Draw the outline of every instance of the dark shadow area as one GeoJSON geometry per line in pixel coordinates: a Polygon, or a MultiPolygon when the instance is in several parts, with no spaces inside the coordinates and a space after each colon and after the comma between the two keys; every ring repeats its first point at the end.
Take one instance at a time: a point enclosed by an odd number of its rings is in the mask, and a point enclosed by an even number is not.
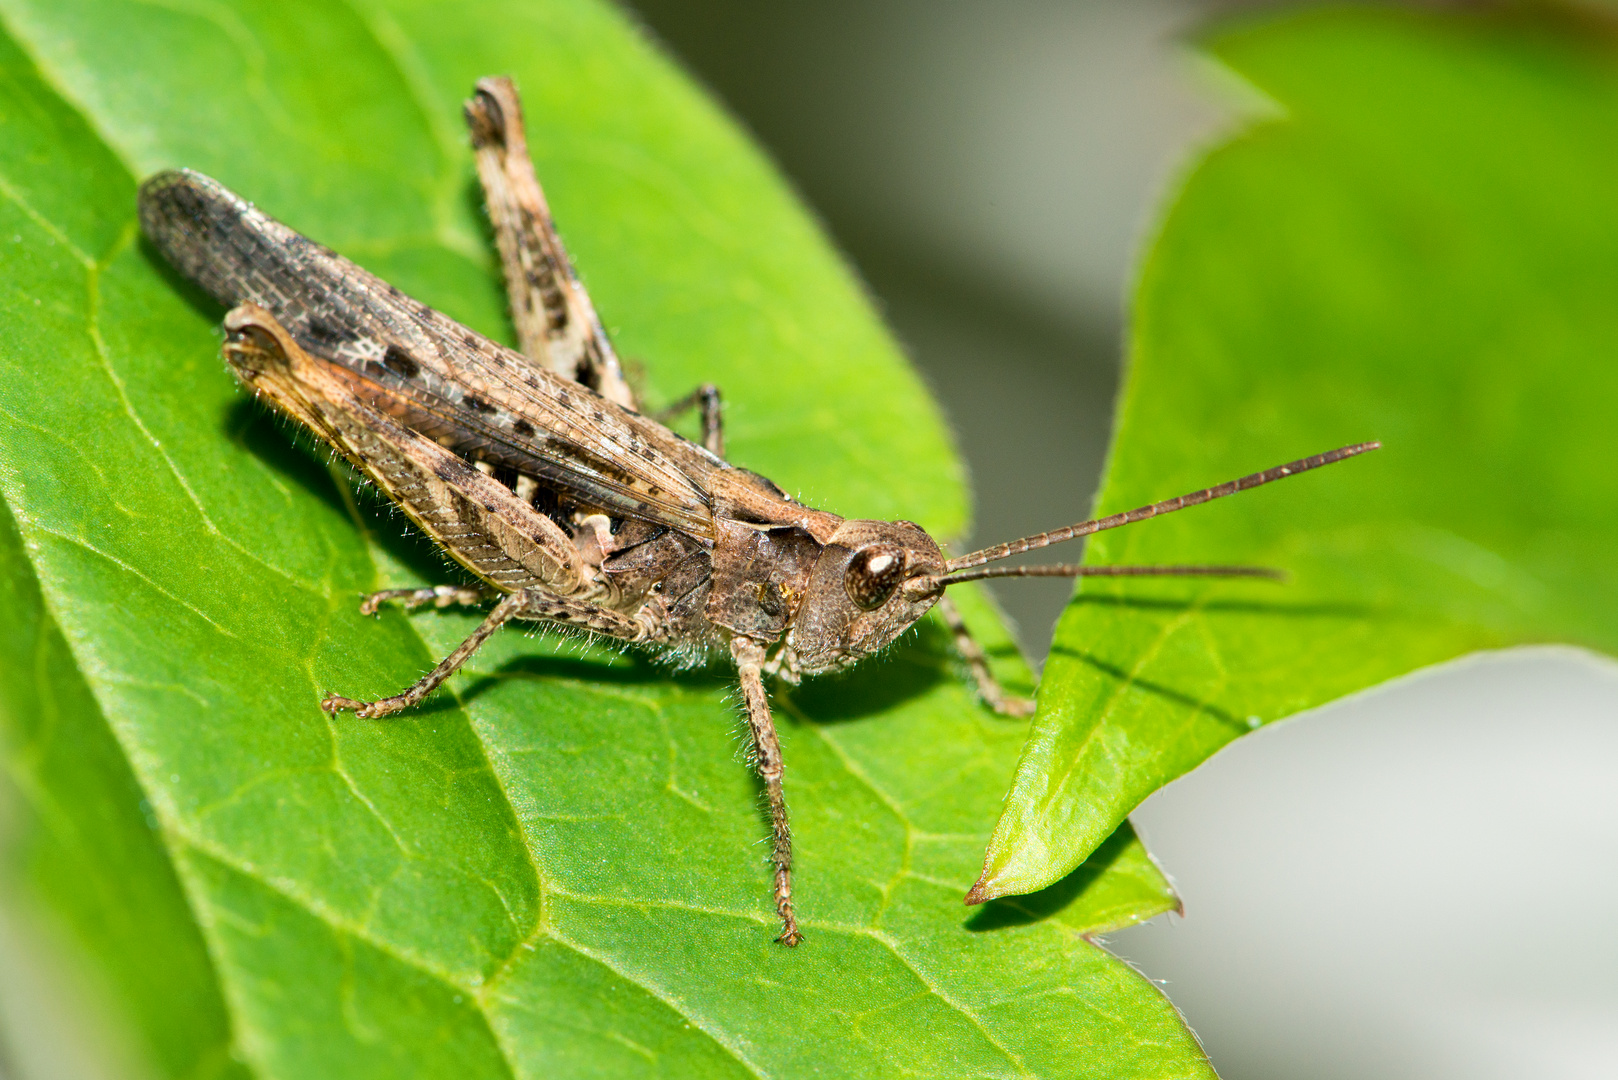
{"type": "Polygon", "coordinates": [[[480,583],[408,519],[405,514],[368,482],[361,482],[351,472],[355,503],[361,525],[371,540],[423,581],[435,585],[443,584],[476,586],[480,583]]]}
{"type": "Polygon", "coordinates": [[[225,436],[255,455],[290,483],[303,488],[346,519],[357,513],[360,527],[375,543],[425,581],[437,584],[475,584],[469,574],[412,525],[397,508],[335,455],[334,451],[306,430],[252,398],[242,398],[227,409],[221,427],[225,436]],[[346,482],[353,499],[339,488],[346,482]],[[337,461],[336,476],[329,462],[337,461]]]}
{"type": "Polygon", "coordinates": [[[196,284],[173,268],[149,239],[143,233],[136,242],[141,256],[173,292],[180,296],[192,309],[206,321],[215,325],[222,323],[227,308],[196,284]]]}
{"type": "Polygon", "coordinates": [[[1058,646],[1052,648],[1052,654],[1075,659],[1123,684],[1140,689],[1183,706],[1205,714],[1243,734],[1252,730],[1248,722],[1191,695],[1160,684],[1131,675],[1121,668],[1098,659],[1088,654],[1058,646]]]}
{"type": "Polygon", "coordinates": [[[1365,618],[1390,615],[1391,611],[1368,604],[1347,602],[1313,601],[1296,602],[1229,599],[1203,602],[1198,600],[1160,597],[1137,597],[1093,595],[1080,592],[1071,602],[1076,605],[1180,613],[1193,609],[1214,614],[1256,614],[1295,618],[1365,618]]]}
{"type": "MultiPolygon", "coordinates": [[[[548,679],[561,678],[623,686],[641,686],[655,684],[669,684],[692,688],[710,688],[729,685],[731,680],[724,678],[715,667],[678,671],[660,662],[643,648],[623,643],[620,654],[628,664],[610,664],[585,658],[536,655],[516,658],[501,666],[493,675],[485,676],[477,681],[493,683],[508,679],[548,679]]],[[[556,633],[549,623],[518,624],[535,627],[541,633],[556,633]]],[[[621,648],[609,640],[602,638],[601,647],[616,650],[621,648]]],[[[470,700],[471,690],[462,695],[470,700]]]]}
{"type": "Polygon", "coordinates": [[[789,693],[794,706],[813,722],[828,724],[852,721],[882,713],[904,701],[919,696],[949,677],[949,642],[947,633],[930,619],[922,621],[895,646],[876,656],[870,657],[847,671],[808,678],[798,688],[775,687],[776,694],[789,693]]]}
{"type": "Polygon", "coordinates": [[[1031,924],[1056,915],[1073,903],[1121,857],[1136,836],[1131,824],[1127,820],[1098,847],[1084,863],[1058,882],[1040,891],[1021,896],[992,900],[984,904],[969,916],[963,925],[970,932],[983,932],[1031,924]]]}
{"type": "MultiPolygon", "coordinates": [[[[676,685],[691,689],[712,689],[730,686],[731,681],[714,669],[673,670],[642,649],[625,644],[620,654],[627,664],[578,657],[537,654],[511,659],[492,672],[477,673],[464,668],[456,676],[464,681],[455,692],[441,687],[402,716],[431,715],[463,708],[503,684],[521,680],[544,681],[558,679],[601,685],[627,686],[676,685]]],[[[502,633],[532,632],[536,635],[563,635],[567,630],[541,622],[516,622],[502,629],[502,633]]],[[[438,612],[430,608],[401,614],[409,620],[431,618],[438,612]]],[[[615,648],[612,642],[603,638],[602,647],[615,648]]],[[[388,693],[402,692],[408,684],[403,684],[388,693]]],[[[476,665],[475,655],[467,665],[476,665]]],[[[463,613],[473,609],[459,608],[463,613]]]]}
{"type": "Polygon", "coordinates": [[[220,430],[227,440],[244,448],[290,484],[308,491],[329,507],[346,517],[349,513],[347,502],[325,462],[333,452],[302,428],[251,397],[242,397],[232,403],[223,413],[220,430]]]}

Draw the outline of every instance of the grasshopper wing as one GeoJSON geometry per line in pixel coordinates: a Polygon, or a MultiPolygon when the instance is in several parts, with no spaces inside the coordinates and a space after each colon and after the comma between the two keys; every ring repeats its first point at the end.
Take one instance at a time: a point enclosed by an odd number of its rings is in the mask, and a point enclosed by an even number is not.
{"type": "Polygon", "coordinates": [[[272,218],[210,178],[186,169],[153,176],[140,187],[139,208],[143,231],[173,266],[228,307],[251,301],[269,311],[309,355],[330,361],[354,376],[356,391],[382,411],[467,458],[530,475],[569,502],[674,528],[706,540],[715,534],[705,479],[727,467],[718,457],[585,386],[475,333],[272,218]]]}

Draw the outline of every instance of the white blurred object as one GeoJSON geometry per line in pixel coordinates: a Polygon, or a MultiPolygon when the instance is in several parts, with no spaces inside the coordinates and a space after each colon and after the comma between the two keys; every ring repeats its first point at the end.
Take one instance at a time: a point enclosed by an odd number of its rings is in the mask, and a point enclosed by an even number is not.
{"type": "Polygon", "coordinates": [[[1606,909],[1618,877],[1618,664],[1571,649],[1537,648],[1470,657],[1240,739],[1200,769],[1150,798],[1132,818],[1181,891],[1186,915],[1117,934],[1109,945],[1159,980],[1199,1033],[1222,1075],[1235,1078],[1602,1078],[1618,1077],[1618,938],[1606,909]]]}
{"type": "MultiPolygon", "coordinates": [[[[8,888],[0,890],[0,1080],[156,1080],[160,1072],[144,1056],[146,1048],[121,1011],[116,994],[104,981],[92,958],[85,956],[51,914],[39,908],[33,898],[8,888]]],[[[14,793],[0,790],[0,800],[14,793]]]]}

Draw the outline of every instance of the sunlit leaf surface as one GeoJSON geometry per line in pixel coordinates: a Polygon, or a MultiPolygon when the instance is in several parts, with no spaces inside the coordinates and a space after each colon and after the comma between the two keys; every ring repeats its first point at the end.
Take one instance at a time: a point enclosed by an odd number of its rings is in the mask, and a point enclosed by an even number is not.
{"type": "MultiPolygon", "coordinates": [[[[1203,1076],[1209,1071],[1196,1045],[1158,991],[1083,935],[1150,917],[1176,901],[1127,828],[1057,890],[973,913],[961,906],[1027,729],[978,707],[931,622],[881,663],[780,699],[807,943],[795,951],[774,945],[757,789],[738,750],[738,719],[721,673],[673,676],[644,658],[506,633],[439,699],[387,723],[327,717],[315,706],[326,690],[373,696],[407,684],[466,633],[469,615],[359,616],[358,596],[380,586],[444,579],[443,562],[239,391],[218,357],[220,310],[163,267],[135,230],[135,181],[180,164],[210,173],[291,224],[484,332],[509,337],[457,108],[478,75],[513,73],[526,93],[531,143],[563,231],[623,354],[644,364],[647,399],[663,402],[710,378],[725,388],[732,456],[812,502],[851,515],[913,518],[946,537],[965,524],[963,484],[939,417],[838,260],[754,149],[613,11],[594,3],[145,3],[4,0],[0,56],[0,545],[6,594],[0,686],[10,776],[24,805],[27,876],[106,974],[158,1076],[654,1075],[1203,1076]]],[[[973,620],[999,633],[980,601],[973,620]]]]}

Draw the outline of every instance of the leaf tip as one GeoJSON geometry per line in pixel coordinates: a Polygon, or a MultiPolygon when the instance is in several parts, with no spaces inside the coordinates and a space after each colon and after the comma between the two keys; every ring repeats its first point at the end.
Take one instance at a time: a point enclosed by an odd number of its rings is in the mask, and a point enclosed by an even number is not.
{"type": "Polygon", "coordinates": [[[986,873],[971,888],[965,895],[963,903],[967,906],[976,906],[1003,895],[1003,891],[996,890],[986,873]]]}

